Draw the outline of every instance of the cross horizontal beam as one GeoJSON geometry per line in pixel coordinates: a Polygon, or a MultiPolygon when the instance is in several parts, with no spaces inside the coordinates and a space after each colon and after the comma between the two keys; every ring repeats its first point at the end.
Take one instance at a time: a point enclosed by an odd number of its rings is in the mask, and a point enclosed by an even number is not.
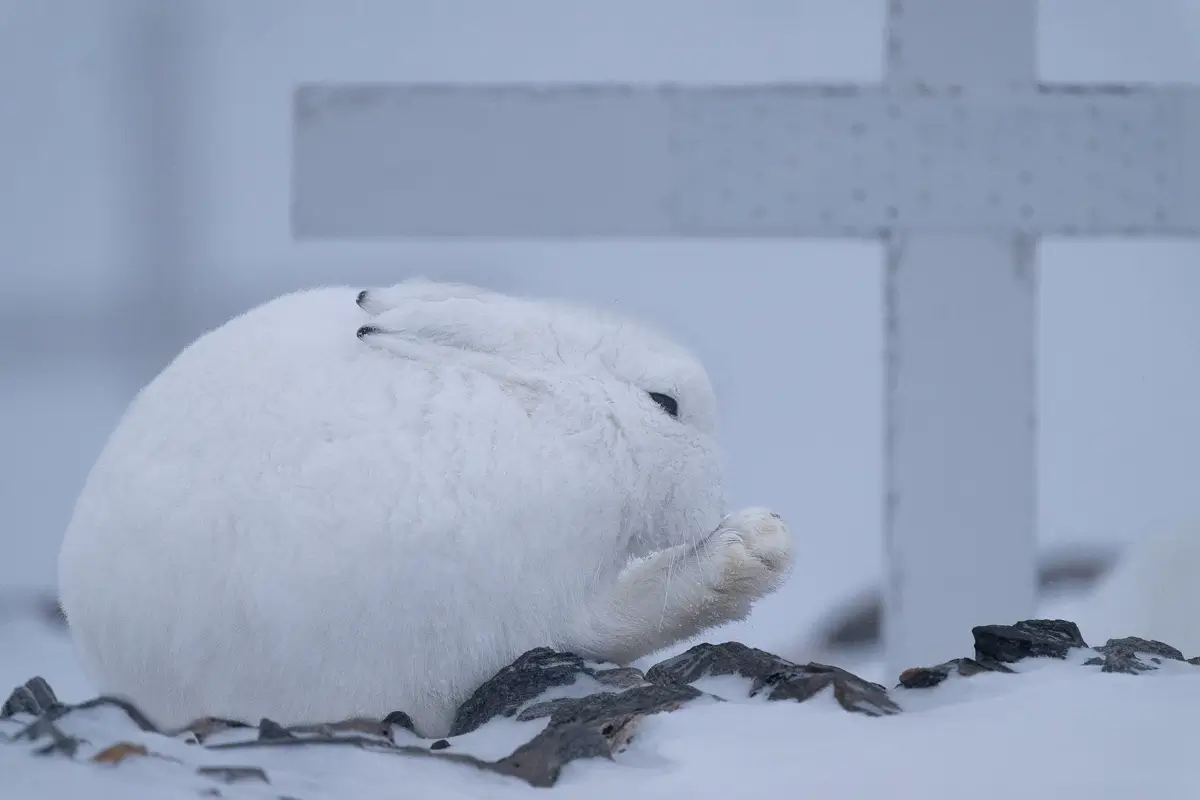
{"type": "Polygon", "coordinates": [[[1034,91],[795,85],[709,87],[588,85],[437,85],[324,84],[299,86],[294,102],[293,229],[298,238],[478,237],[875,237],[887,231],[1074,235],[1200,235],[1200,91],[1196,88],[1042,84],[1034,91]]]}

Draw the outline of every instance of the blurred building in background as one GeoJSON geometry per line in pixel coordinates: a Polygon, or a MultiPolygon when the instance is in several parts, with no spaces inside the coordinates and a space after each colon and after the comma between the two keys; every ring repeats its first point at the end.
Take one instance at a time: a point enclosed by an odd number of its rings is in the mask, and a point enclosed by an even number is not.
{"type": "MultiPolygon", "coordinates": [[[[696,348],[709,364],[723,405],[734,504],[771,504],[792,521],[805,554],[789,587],[762,604],[750,625],[764,647],[788,643],[840,599],[875,580],[880,570],[882,304],[879,248],[862,242],[294,242],[289,226],[290,104],[295,83],[325,80],[629,81],[729,82],[879,80],[884,0],[784,0],[526,1],[501,8],[481,0],[8,0],[0,4],[0,496],[0,617],[5,599],[53,589],[57,543],[91,463],[134,392],[196,335],[270,296],[319,283],[382,285],[416,274],[476,281],[497,288],[566,295],[654,319],[696,348]]],[[[1041,247],[1039,528],[1045,545],[1080,540],[1127,541],[1168,524],[1200,517],[1194,470],[1200,427],[1200,246],[1175,242],[1050,242],[1041,247]]],[[[1043,0],[1039,48],[1042,76],[1049,80],[1200,82],[1200,0],[1043,0]]]]}

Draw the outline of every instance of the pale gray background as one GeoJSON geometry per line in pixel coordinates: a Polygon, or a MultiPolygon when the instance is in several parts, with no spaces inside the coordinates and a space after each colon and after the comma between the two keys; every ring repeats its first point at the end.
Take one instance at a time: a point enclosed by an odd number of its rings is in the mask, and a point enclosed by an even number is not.
{"type": "MultiPolygon", "coordinates": [[[[880,570],[881,398],[881,278],[878,248],[863,243],[293,243],[288,228],[290,100],[293,83],[322,80],[673,80],[678,81],[877,80],[881,73],[884,0],[510,0],[0,0],[0,509],[0,594],[53,586],[56,546],[86,472],[131,394],[186,341],[229,315],[283,291],[318,283],[378,284],[421,273],[619,305],[674,330],[706,357],[721,395],[735,504],[766,503],[784,512],[803,541],[796,578],[764,604],[743,634],[767,648],[794,640],[840,598],[875,580],[880,570]],[[121,306],[144,292],[161,298],[153,314],[133,319],[121,306]]],[[[1049,242],[1042,247],[1040,527],[1044,544],[1081,540],[1129,541],[1166,525],[1200,518],[1196,454],[1200,430],[1200,246],[1188,243],[1049,242]]],[[[1200,0],[1043,0],[1040,51],[1043,76],[1050,80],[1200,82],[1200,0]]]]}

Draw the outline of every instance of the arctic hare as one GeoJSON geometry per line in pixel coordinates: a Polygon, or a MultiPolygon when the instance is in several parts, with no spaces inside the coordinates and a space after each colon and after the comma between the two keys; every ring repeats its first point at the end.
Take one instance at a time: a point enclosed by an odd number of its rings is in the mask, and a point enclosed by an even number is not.
{"type": "Polygon", "coordinates": [[[326,288],[278,297],[194,341],[136,397],[90,473],[65,536],[59,563],[62,602],[82,660],[100,691],[129,697],[162,726],[174,727],[204,715],[295,724],[406,710],[425,736],[446,735],[456,708],[481,683],[526,650],[545,645],[624,664],[719,624],[744,617],[754,601],[777,587],[791,566],[791,541],[783,520],[762,508],[725,515],[713,392],[703,367],[688,351],[640,324],[554,301],[517,298],[465,285],[412,281],[376,291],[326,288]]]}

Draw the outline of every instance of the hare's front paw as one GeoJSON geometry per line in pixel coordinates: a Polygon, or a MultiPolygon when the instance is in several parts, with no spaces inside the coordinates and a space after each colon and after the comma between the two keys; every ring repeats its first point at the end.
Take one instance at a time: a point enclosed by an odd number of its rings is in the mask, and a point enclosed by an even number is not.
{"type": "Polygon", "coordinates": [[[700,548],[712,588],[722,594],[738,595],[751,599],[762,597],[777,588],[788,574],[793,560],[791,535],[781,517],[765,508],[750,508],[726,517],[719,528],[702,543],[700,548]]]}

